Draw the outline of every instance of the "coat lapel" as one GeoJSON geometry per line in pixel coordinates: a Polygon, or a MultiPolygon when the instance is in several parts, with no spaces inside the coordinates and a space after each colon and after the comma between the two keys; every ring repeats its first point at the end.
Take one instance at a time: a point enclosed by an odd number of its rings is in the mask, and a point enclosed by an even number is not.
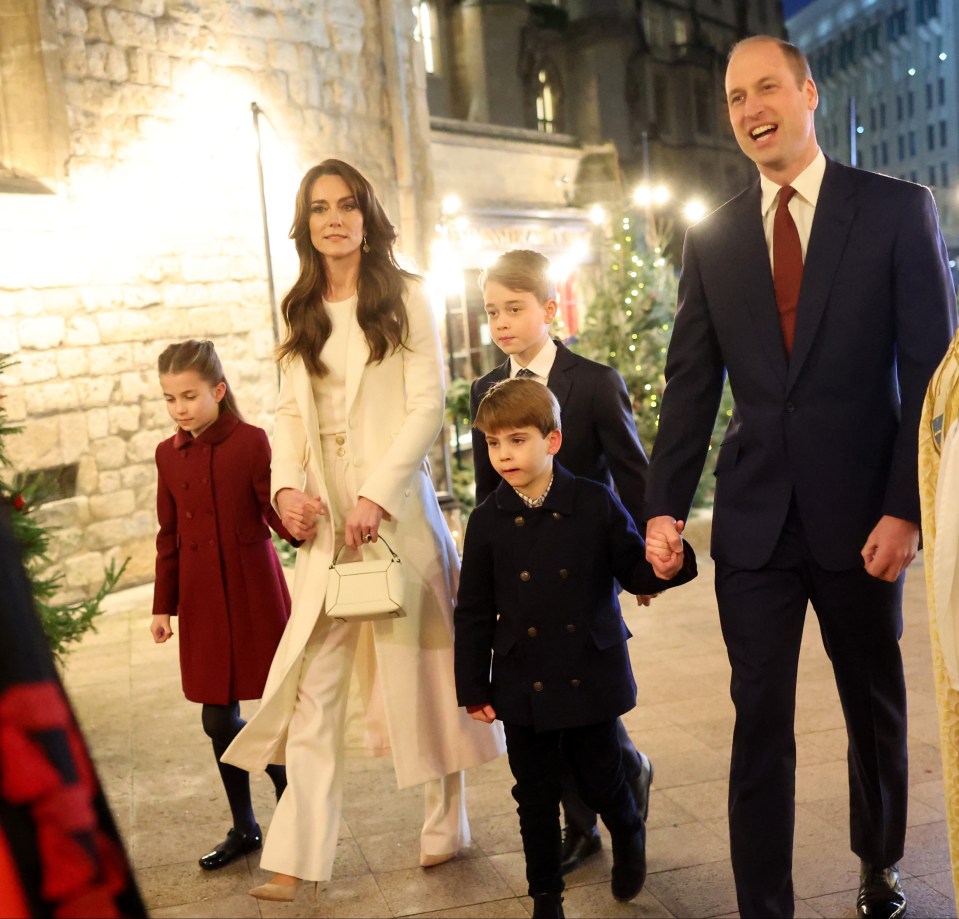
{"type": "Polygon", "coordinates": [[[856,211],[855,190],[851,183],[844,181],[843,168],[828,160],[818,200],[805,260],[797,316],[795,337],[787,381],[787,391],[794,385],[813,344],[828,298],[834,276],[842,258],[847,238],[856,211]]]}
{"type": "Polygon", "coordinates": [[[760,185],[758,179],[737,203],[741,213],[732,215],[729,225],[736,228],[736,237],[731,243],[730,266],[741,266],[740,275],[753,278],[750,295],[746,297],[749,317],[748,335],[757,339],[761,351],[765,354],[780,382],[785,384],[788,369],[772,277],[772,272],[762,218],[760,185]]]}
{"type": "Polygon", "coordinates": [[[548,378],[547,385],[556,398],[561,410],[565,408],[565,404],[572,387],[572,383],[570,371],[575,365],[572,353],[563,343],[556,340],[557,352],[548,378]]]}
{"type": "Polygon", "coordinates": [[[351,315],[349,325],[347,339],[347,355],[345,384],[346,408],[346,416],[349,417],[353,404],[358,394],[363,374],[369,359],[369,348],[364,334],[358,322],[354,311],[351,315]]]}

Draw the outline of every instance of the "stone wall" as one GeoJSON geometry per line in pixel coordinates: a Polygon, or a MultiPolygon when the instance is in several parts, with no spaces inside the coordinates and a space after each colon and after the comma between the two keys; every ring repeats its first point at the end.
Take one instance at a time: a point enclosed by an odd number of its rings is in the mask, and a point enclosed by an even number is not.
{"type": "MultiPolygon", "coordinates": [[[[18,362],[0,378],[8,415],[25,429],[8,443],[8,453],[18,472],[79,463],[77,494],[39,510],[59,530],[52,551],[64,571],[66,594],[77,597],[98,582],[108,559],[133,558],[124,581],[132,584],[152,577],[155,530],[155,446],[172,432],[155,373],[157,355],[169,342],[193,336],[214,340],[246,418],[270,430],[276,378],[251,102],[258,102],[270,229],[278,299],[296,268],[288,232],[295,188],[305,168],[334,155],[355,163],[375,182],[399,225],[389,92],[384,61],[384,28],[413,26],[408,4],[357,0],[40,0],[38,15],[59,46],[47,74],[65,98],[69,156],[53,194],[0,194],[0,349],[18,362]]],[[[11,0],[27,9],[38,0],[11,0]]]]}

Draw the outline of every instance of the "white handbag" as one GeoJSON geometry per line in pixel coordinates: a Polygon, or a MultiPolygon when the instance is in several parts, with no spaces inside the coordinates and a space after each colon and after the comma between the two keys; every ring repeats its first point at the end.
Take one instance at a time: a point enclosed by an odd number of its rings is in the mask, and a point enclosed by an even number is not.
{"type": "Polygon", "coordinates": [[[401,560],[381,535],[379,539],[389,551],[389,558],[375,559],[337,564],[342,547],[329,567],[326,593],[325,612],[332,618],[348,622],[397,618],[405,616],[403,605],[405,583],[401,560]]]}

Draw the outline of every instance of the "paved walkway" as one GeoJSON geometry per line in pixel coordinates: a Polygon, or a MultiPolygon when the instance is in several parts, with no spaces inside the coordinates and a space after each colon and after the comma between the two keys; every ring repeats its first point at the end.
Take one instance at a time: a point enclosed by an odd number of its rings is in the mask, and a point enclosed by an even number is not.
{"type": "MultiPolygon", "coordinates": [[[[112,596],[99,628],[67,659],[66,682],[94,756],[152,917],[390,917],[394,916],[527,917],[530,911],[509,773],[504,759],[469,773],[468,804],[475,842],[455,861],[428,871],[418,868],[419,789],[396,791],[389,759],[350,759],[344,818],[332,882],[322,885],[316,902],[303,890],[292,905],[259,903],[247,895],[248,888],[268,878],[254,855],[213,874],[200,871],[195,859],[223,837],[230,819],[209,746],[200,726],[199,707],[183,700],[174,645],[154,646],[148,632],[151,585],[112,596]]],[[[639,706],[624,719],[632,734],[656,765],[648,834],[649,876],[643,893],[629,905],[615,902],[609,893],[609,849],[568,877],[565,908],[570,917],[621,916],[660,917],[736,916],[736,905],[729,863],[724,799],[733,713],[728,697],[728,670],[712,594],[712,569],[707,559],[701,577],[690,586],[664,595],[647,611],[630,602],[625,616],[635,636],[630,645],[640,691],[639,706]]],[[[849,851],[844,728],[829,665],[811,616],[802,655],[797,717],[798,751],[795,875],[798,917],[853,917],[859,863],[849,851]]],[[[903,649],[910,694],[911,799],[906,854],[901,864],[912,917],[956,917],[943,813],[944,807],[922,570],[917,565],[909,576],[903,649]]],[[[258,817],[265,830],[272,812],[270,782],[257,775],[253,789],[258,817]]]]}

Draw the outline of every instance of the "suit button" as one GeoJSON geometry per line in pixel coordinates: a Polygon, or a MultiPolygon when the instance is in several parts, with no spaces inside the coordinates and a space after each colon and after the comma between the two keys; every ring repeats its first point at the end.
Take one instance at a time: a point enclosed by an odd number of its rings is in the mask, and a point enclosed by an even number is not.
{"type": "Polygon", "coordinates": [[[206,478],[202,478],[201,480],[201,484],[206,485],[208,484],[208,479],[206,478]]]}
{"type": "Polygon", "coordinates": [[[215,545],[215,540],[213,539],[209,539],[207,543],[211,546],[215,545]]]}
{"type": "Polygon", "coordinates": [[[184,482],[182,486],[184,490],[189,489],[189,484],[188,482],[184,482]]]}
{"type": "Polygon", "coordinates": [[[537,629],[534,627],[530,627],[527,631],[527,635],[532,638],[536,637],[538,633],[537,629]]]}
{"type": "Polygon", "coordinates": [[[198,547],[199,546],[195,543],[191,543],[190,547],[192,551],[197,551],[198,547]]]}
{"type": "Polygon", "coordinates": [[[501,614],[502,613],[498,612],[496,614],[496,619],[497,621],[501,619],[501,614]]]}
{"type": "Polygon", "coordinates": [[[568,576],[568,570],[564,568],[565,569],[560,569],[559,573],[559,577],[562,579],[566,579],[568,576]]]}
{"type": "Polygon", "coordinates": [[[519,527],[525,526],[525,521],[524,517],[520,515],[514,518],[514,524],[519,527]]]}
{"type": "Polygon", "coordinates": [[[562,519],[562,515],[558,512],[553,511],[552,515],[553,519],[558,520],[562,519]]]}
{"type": "Polygon", "coordinates": [[[543,689],[543,683],[540,681],[535,681],[533,684],[533,689],[537,692],[541,692],[543,689]]]}
{"type": "Polygon", "coordinates": [[[581,683],[582,682],[578,679],[571,679],[570,682],[571,687],[575,689],[579,687],[581,683]]]}
{"type": "Polygon", "coordinates": [[[571,623],[566,626],[566,628],[568,633],[572,634],[576,632],[576,625],[571,623]]]}
{"type": "Polygon", "coordinates": [[[345,448],[341,447],[338,447],[336,451],[336,456],[341,457],[345,456],[345,448]]]}
{"type": "Polygon", "coordinates": [[[336,444],[341,445],[345,444],[345,436],[343,435],[337,435],[335,439],[336,444]]]}
{"type": "Polygon", "coordinates": [[[522,581],[527,582],[532,578],[529,571],[525,570],[521,572],[519,576],[522,581]]]}
{"type": "Polygon", "coordinates": [[[194,515],[192,511],[186,511],[185,516],[188,519],[193,519],[194,515]]]}
{"type": "Polygon", "coordinates": [[[791,413],[795,412],[796,408],[795,404],[791,402],[787,402],[785,405],[785,410],[787,413],[791,413]]]}

